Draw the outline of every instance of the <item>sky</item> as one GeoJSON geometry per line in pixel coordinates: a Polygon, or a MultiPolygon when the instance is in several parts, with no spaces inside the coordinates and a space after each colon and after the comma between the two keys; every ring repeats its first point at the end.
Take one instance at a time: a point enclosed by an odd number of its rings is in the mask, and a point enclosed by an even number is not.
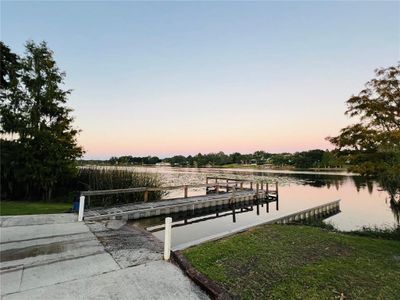
{"type": "Polygon", "coordinates": [[[333,148],[324,138],[338,134],[339,130],[353,121],[344,115],[346,99],[362,90],[366,82],[374,77],[374,69],[393,65],[400,60],[400,2],[334,2],[320,1],[262,2],[212,2],[54,1],[1,1],[1,39],[16,53],[23,54],[26,40],[45,41],[53,51],[59,67],[66,72],[66,88],[74,89],[67,104],[74,109],[75,126],[82,130],[77,140],[86,150],[85,159],[101,159],[123,155],[145,156],[156,155],[161,157],[222,151],[226,153],[239,152],[249,153],[258,150],[270,152],[289,152],[333,148]]]}

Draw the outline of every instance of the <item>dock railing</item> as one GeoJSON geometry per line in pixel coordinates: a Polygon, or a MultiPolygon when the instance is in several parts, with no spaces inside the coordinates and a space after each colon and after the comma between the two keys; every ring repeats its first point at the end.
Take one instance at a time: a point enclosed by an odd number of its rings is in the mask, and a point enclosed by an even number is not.
{"type": "Polygon", "coordinates": [[[158,187],[140,187],[121,189],[99,190],[80,191],[80,199],[78,217],[78,221],[83,221],[85,206],[85,198],[92,196],[110,195],[132,193],[143,193],[143,202],[147,202],[149,199],[149,192],[154,192],[174,190],[183,190],[183,198],[189,198],[189,188],[206,188],[207,193],[211,191],[217,194],[220,193],[227,193],[235,191],[235,192],[243,190],[255,190],[255,195],[259,196],[259,193],[264,191],[264,185],[265,187],[265,195],[273,195],[278,198],[278,182],[275,183],[275,190],[271,190],[267,182],[256,182],[251,180],[217,177],[206,177],[206,184],[185,185],[158,187]],[[214,180],[215,182],[209,184],[209,180],[214,180]],[[226,181],[224,183],[220,182],[222,180],[226,181]]]}

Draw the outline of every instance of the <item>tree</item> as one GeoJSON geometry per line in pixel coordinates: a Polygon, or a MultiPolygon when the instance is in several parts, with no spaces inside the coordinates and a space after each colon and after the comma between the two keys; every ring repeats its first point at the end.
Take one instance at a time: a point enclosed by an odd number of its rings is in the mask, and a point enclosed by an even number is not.
{"type": "Polygon", "coordinates": [[[185,166],[187,165],[187,161],[185,156],[181,155],[177,155],[172,157],[167,160],[172,166],[178,165],[179,166],[185,166]]]}
{"type": "Polygon", "coordinates": [[[293,156],[293,162],[295,167],[298,168],[308,168],[319,167],[321,163],[322,159],[323,156],[325,152],[322,150],[317,149],[313,150],[300,152],[296,152],[293,156]]]}
{"type": "Polygon", "coordinates": [[[322,167],[326,168],[337,167],[341,167],[343,164],[343,162],[339,160],[339,159],[334,151],[332,151],[326,150],[323,155],[321,159],[321,163],[322,167]]]}
{"type": "MultiPolygon", "coordinates": [[[[18,91],[18,84],[20,77],[20,58],[7,46],[4,43],[0,42],[0,53],[1,57],[0,62],[0,77],[1,89],[0,94],[1,104],[7,97],[9,104],[9,112],[13,111],[16,103],[18,103],[18,94],[15,92],[18,91]]],[[[12,133],[9,137],[10,141],[5,141],[1,140],[1,160],[0,158],[1,167],[2,191],[7,190],[13,190],[14,186],[10,184],[13,180],[14,173],[10,170],[18,171],[18,167],[16,164],[12,165],[10,157],[20,155],[16,148],[16,143],[12,141],[12,133]]],[[[7,111],[0,110],[0,114],[2,123],[1,132],[2,136],[6,131],[11,132],[15,131],[15,127],[17,126],[17,119],[12,120],[12,113],[7,116],[7,111]]]]}
{"type": "Polygon", "coordinates": [[[292,155],[289,153],[281,153],[279,154],[273,154],[271,157],[271,161],[275,166],[279,166],[281,167],[289,165],[293,164],[292,163],[293,155],[292,155]]]}
{"type": "Polygon", "coordinates": [[[238,152],[233,152],[235,153],[230,154],[230,158],[231,162],[235,164],[239,164],[242,163],[242,154],[238,152]]]}
{"type": "Polygon", "coordinates": [[[340,154],[349,156],[352,171],[358,172],[367,177],[373,177],[377,179],[382,187],[388,192],[392,201],[400,204],[400,63],[395,66],[375,70],[376,77],[368,82],[363,90],[357,95],[350,98],[347,102],[347,111],[344,113],[356,119],[356,123],[343,128],[338,136],[326,138],[335,145],[340,154]]]}
{"type": "Polygon", "coordinates": [[[38,192],[45,200],[50,200],[56,184],[74,174],[76,170],[75,160],[83,155],[83,150],[77,143],[76,139],[78,132],[72,125],[71,109],[65,105],[71,91],[63,89],[65,74],[59,70],[53,57],[53,53],[44,41],[38,45],[30,41],[26,43],[26,53],[22,59],[11,53],[8,47],[3,44],[1,46],[5,54],[1,58],[1,65],[7,66],[3,74],[2,70],[2,82],[0,111],[2,116],[1,123],[2,144],[7,150],[2,157],[2,173],[8,174],[6,185],[11,188],[7,190],[11,196],[15,190],[15,186],[24,186],[26,196],[30,197],[38,192]],[[19,155],[10,155],[10,151],[17,151],[19,155]],[[18,166],[17,170],[12,166],[18,166]]]}

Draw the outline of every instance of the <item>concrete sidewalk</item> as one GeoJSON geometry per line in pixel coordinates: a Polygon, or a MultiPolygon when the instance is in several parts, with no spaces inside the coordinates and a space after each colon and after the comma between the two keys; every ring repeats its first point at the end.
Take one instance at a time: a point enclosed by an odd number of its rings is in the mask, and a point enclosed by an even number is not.
{"type": "Polygon", "coordinates": [[[72,214],[58,214],[56,215],[47,215],[0,217],[0,275],[2,299],[166,299],[207,299],[206,295],[185,276],[179,268],[162,260],[158,245],[142,232],[133,230],[115,222],[90,224],[92,232],[84,222],[76,222],[76,216],[72,214]]]}

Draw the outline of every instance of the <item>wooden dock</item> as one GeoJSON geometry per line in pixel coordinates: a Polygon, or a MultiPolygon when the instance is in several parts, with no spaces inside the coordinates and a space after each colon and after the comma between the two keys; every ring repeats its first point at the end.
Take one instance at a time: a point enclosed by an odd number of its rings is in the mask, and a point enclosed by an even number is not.
{"type": "Polygon", "coordinates": [[[269,202],[276,202],[276,208],[279,208],[278,183],[275,184],[275,189],[271,189],[270,185],[265,182],[255,182],[238,179],[215,177],[207,177],[205,185],[190,185],[155,188],[138,188],[110,190],[85,191],[81,192],[81,198],[79,220],[93,220],[108,219],[112,218],[137,219],[156,216],[166,215],[174,213],[193,211],[209,207],[229,207],[233,208],[242,207],[246,205],[253,205],[259,201],[266,203],[269,208],[269,202]],[[85,201],[84,197],[126,193],[134,193],[139,192],[144,194],[143,202],[139,203],[134,203],[111,207],[99,208],[91,208],[83,209],[85,201]],[[148,192],[155,191],[175,190],[177,189],[183,189],[184,197],[166,200],[148,202],[148,192]],[[188,190],[193,187],[197,188],[202,187],[206,189],[206,195],[188,197],[188,190]]]}

